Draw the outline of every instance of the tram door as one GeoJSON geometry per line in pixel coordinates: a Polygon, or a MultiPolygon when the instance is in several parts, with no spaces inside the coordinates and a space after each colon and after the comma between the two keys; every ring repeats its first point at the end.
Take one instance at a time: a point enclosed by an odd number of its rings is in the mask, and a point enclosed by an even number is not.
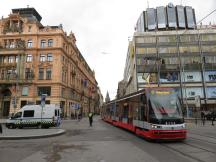
{"type": "Polygon", "coordinates": [[[129,105],[126,101],[126,103],[124,103],[123,108],[123,117],[122,122],[124,123],[128,123],[128,119],[129,109],[129,105]]]}
{"type": "Polygon", "coordinates": [[[139,107],[138,111],[139,115],[139,120],[144,121],[148,120],[147,119],[147,107],[146,98],[145,94],[142,94],[140,97],[139,107]]]}

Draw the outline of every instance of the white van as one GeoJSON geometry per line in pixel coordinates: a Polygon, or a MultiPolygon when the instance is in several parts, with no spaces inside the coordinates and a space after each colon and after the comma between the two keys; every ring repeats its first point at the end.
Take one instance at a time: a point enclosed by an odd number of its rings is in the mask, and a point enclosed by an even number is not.
{"type": "Polygon", "coordinates": [[[35,127],[48,128],[52,126],[58,126],[60,123],[60,116],[61,110],[59,105],[52,104],[48,104],[43,107],[40,105],[27,105],[23,107],[17,112],[9,119],[7,121],[6,126],[9,128],[16,128],[31,127],[35,127]],[[42,110],[43,108],[43,112],[42,110]]]}

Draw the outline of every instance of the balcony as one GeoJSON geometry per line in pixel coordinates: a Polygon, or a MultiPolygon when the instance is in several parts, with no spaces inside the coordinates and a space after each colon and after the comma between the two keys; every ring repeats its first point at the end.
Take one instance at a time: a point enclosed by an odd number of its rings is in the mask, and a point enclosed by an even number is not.
{"type": "Polygon", "coordinates": [[[23,52],[26,48],[25,41],[20,39],[16,40],[5,40],[4,45],[0,44],[0,54],[7,54],[13,52],[13,54],[16,54],[23,53],[23,52]]]}
{"type": "Polygon", "coordinates": [[[15,62],[11,63],[0,63],[0,68],[5,67],[16,67],[17,63],[15,62]]]}
{"type": "Polygon", "coordinates": [[[183,69],[186,71],[201,71],[202,67],[201,68],[201,63],[193,63],[189,64],[186,64],[182,66],[182,70],[183,69]]]}
{"type": "Polygon", "coordinates": [[[204,67],[206,71],[211,71],[216,69],[216,63],[206,63],[205,65],[204,63],[204,67]]]}
{"type": "Polygon", "coordinates": [[[160,65],[160,71],[179,71],[180,69],[178,64],[164,64],[160,65]]]}
{"type": "Polygon", "coordinates": [[[137,65],[137,72],[139,73],[152,72],[157,72],[158,70],[157,69],[157,65],[155,64],[151,64],[153,65],[137,65]]]}
{"type": "Polygon", "coordinates": [[[0,79],[0,84],[14,84],[18,83],[19,84],[23,84],[32,83],[32,80],[21,79],[20,78],[17,82],[16,79],[0,79]]]}
{"type": "Polygon", "coordinates": [[[4,74],[6,75],[1,75],[0,78],[0,84],[16,84],[18,81],[18,84],[31,83],[32,83],[33,78],[34,80],[34,76],[33,74],[29,74],[29,76],[23,79],[24,78],[19,78],[17,79],[15,74],[4,74]]]}

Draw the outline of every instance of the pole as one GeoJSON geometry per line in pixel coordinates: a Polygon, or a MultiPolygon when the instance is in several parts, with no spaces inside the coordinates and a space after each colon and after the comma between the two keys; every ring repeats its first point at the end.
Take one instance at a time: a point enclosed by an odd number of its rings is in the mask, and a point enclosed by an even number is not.
{"type": "Polygon", "coordinates": [[[14,104],[14,113],[15,115],[15,111],[17,106],[17,98],[18,88],[18,84],[20,73],[20,67],[21,57],[22,56],[18,55],[18,58],[16,70],[16,84],[15,89],[14,104]]]}
{"type": "Polygon", "coordinates": [[[42,119],[43,111],[43,107],[44,107],[42,103],[41,105],[42,109],[41,110],[41,125],[42,123],[42,119]]]}

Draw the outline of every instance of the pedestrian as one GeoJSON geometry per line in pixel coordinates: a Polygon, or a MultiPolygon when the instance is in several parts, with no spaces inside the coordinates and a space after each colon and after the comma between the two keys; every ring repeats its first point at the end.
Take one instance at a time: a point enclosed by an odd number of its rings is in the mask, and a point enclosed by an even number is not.
{"type": "Polygon", "coordinates": [[[61,117],[59,115],[57,118],[57,127],[60,127],[61,121],[61,117]]]}
{"type": "Polygon", "coordinates": [[[2,126],[0,122],[0,133],[2,133],[2,126]]]}
{"type": "Polygon", "coordinates": [[[92,127],[93,119],[93,113],[91,112],[88,114],[90,127],[92,127]]]}
{"type": "Polygon", "coordinates": [[[211,114],[212,122],[212,126],[214,126],[214,122],[216,114],[215,115],[216,112],[213,111],[211,114]]]}
{"type": "Polygon", "coordinates": [[[203,111],[201,111],[201,119],[204,127],[205,123],[205,115],[203,111]]]}
{"type": "Polygon", "coordinates": [[[78,115],[78,120],[79,122],[82,118],[82,114],[80,112],[78,115]]]}

